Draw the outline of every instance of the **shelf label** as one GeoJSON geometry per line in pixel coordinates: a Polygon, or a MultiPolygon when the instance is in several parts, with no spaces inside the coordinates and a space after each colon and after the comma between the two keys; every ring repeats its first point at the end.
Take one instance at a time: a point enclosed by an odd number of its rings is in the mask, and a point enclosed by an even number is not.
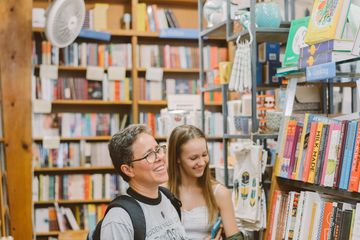
{"type": "Polygon", "coordinates": [[[147,68],[146,71],[145,79],[151,81],[162,81],[163,79],[163,69],[161,68],[147,68]]]}
{"type": "Polygon", "coordinates": [[[108,79],[111,80],[124,80],[126,77],[126,69],[123,67],[118,67],[112,66],[108,68],[108,79]]]}
{"type": "Polygon", "coordinates": [[[309,67],[306,68],[306,77],[307,81],[315,81],[329,79],[334,78],[336,75],[336,67],[335,62],[329,62],[331,63],[326,63],[313,66],[309,67]]]}
{"type": "Polygon", "coordinates": [[[58,136],[44,136],[43,139],[43,148],[48,149],[58,149],[60,146],[60,137],[58,136]]]}
{"type": "Polygon", "coordinates": [[[51,113],[52,109],[52,106],[51,101],[43,100],[39,99],[35,99],[34,101],[33,99],[33,112],[36,113],[51,113]]]}
{"type": "Polygon", "coordinates": [[[91,80],[103,81],[104,77],[104,68],[96,66],[88,66],[86,72],[86,79],[91,80]]]}
{"type": "Polygon", "coordinates": [[[53,79],[57,79],[58,77],[58,66],[56,65],[40,65],[40,71],[39,76],[42,78],[53,79]]]}
{"type": "Polygon", "coordinates": [[[167,96],[168,105],[168,109],[171,110],[200,110],[201,108],[201,97],[200,95],[190,94],[171,94],[167,96]]]}

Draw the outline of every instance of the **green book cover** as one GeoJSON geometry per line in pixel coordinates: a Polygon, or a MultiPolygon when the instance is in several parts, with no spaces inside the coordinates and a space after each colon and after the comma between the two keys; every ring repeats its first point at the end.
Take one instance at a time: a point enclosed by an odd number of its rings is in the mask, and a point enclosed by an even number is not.
{"type": "Polygon", "coordinates": [[[300,48],[307,46],[304,42],[308,26],[309,21],[309,17],[305,17],[303,18],[295,19],[291,21],[291,25],[287,42],[284,59],[283,66],[287,67],[292,66],[297,66],[298,64],[299,56],[300,52],[300,48]]]}

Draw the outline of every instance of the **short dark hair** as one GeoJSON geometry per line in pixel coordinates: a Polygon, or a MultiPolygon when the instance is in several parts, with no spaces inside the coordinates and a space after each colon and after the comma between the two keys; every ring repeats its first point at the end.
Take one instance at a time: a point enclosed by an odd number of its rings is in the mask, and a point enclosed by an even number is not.
{"type": "Polygon", "coordinates": [[[146,125],[140,124],[132,124],[117,133],[113,135],[108,145],[109,153],[115,169],[122,177],[127,183],[131,179],[127,175],[122,172],[120,167],[124,164],[131,164],[133,157],[133,150],[132,146],[136,139],[138,135],[142,133],[146,133],[151,135],[151,131],[146,125]]]}

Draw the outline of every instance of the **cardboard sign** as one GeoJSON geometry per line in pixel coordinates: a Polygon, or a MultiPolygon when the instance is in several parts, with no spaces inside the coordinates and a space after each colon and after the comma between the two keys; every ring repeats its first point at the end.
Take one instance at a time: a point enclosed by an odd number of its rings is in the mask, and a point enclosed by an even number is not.
{"type": "Polygon", "coordinates": [[[126,77],[126,69],[123,67],[118,67],[112,66],[108,68],[108,79],[111,80],[124,80],[126,77]]]}
{"type": "Polygon", "coordinates": [[[95,66],[88,66],[86,72],[86,79],[91,80],[103,81],[104,77],[104,68],[95,66]]]}
{"type": "Polygon", "coordinates": [[[60,146],[60,137],[58,136],[44,136],[43,139],[43,147],[46,149],[58,149],[60,146]]]}
{"type": "Polygon", "coordinates": [[[39,74],[40,78],[57,79],[58,77],[58,66],[56,65],[40,65],[40,72],[39,74]]]}
{"type": "Polygon", "coordinates": [[[52,109],[52,105],[51,101],[43,100],[42,100],[37,99],[33,101],[33,112],[36,113],[51,113],[52,109]]]}
{"type": "Polygon", "coordinates": [[[147,68],[146,71],[145,79],[151,81],[162,81],[163,79],[163,69],[161,68],[147,68]]]}

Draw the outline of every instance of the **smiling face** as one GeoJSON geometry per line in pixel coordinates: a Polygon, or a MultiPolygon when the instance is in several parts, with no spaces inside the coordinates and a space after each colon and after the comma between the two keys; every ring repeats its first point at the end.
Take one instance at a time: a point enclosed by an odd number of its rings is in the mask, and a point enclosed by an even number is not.
{"type": "Polygon", "coordinates": [[[181,146],[181,152],[179,161],[180,163],[180,172],[183,177],[191,177],[198,178],[202,176],[204,172],[205,168],[209,161],[209,159],[206,141],[204,138],[195,138],[188,141],[181,146]]]}
{"type": "MultiPolygon", "coordinates": [[[[157,154],[157,160],[153,163],[148,163],[146,159],[132,163],[132,175],[129,184],[137,184],[146,187],[151,188],[156,187],[168,181],[168,175],[166,165],[166,154],[157,154]]],[[[134,142],[132,146],[133,152],[133,159],[137,159],[142,158],[155,149],[158,145],[153,136],[146,133],[141,133],[134,142]]]]}

